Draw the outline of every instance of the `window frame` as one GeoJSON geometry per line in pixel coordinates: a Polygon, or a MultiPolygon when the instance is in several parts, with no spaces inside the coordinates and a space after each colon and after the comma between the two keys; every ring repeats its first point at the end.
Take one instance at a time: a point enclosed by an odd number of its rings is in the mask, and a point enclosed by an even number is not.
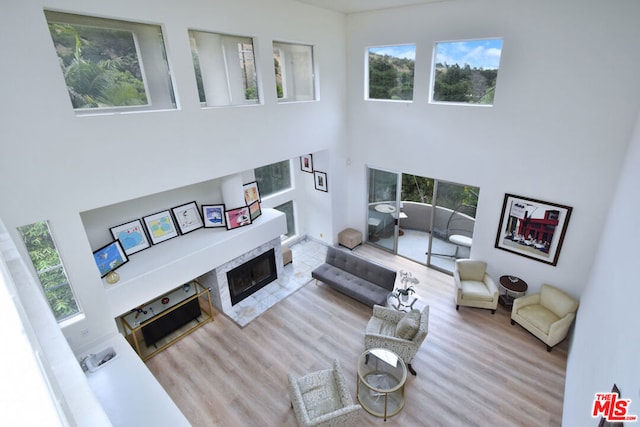
{"type": "MultiPolygon", "coordinates": [[[[77,116],[100,115],[122,113],[174,110],[178,109],[177,99],[172,69],[166,49],[164,30],[163,25],[115,19],[48,10],[44,9],[47,26],[54,24],[88,27],[110,30],[127,31],[132,33],[136,48],[136,55],[147,97],[147,104],[143,105],[78,108],[72,107],[77,116]]],[[[68,92],[69,88],[63,69],[63,79],[68,92]]],[[[60,59],[56,50],[56,57],[60,59]]]]}
{"type": "Polygon", "coordinates": [[[305,102],[319,101],[319,86],[317,68],[317,62],[315,56],[315,46],[310,44],[280,41],[274,40],[272,43],[273,50],[276,97],[278,103],[305,102]],[[301,50],[308,47],[309,51],[308,56],[310,64],[308,66],[309,76],[303,76],[296,69],[302,65],[293,58],[293,51],[297,49],[301,50]],[[278,50],[280,76],[283,96],[278,96],[278,74],[275,69],[276,49],[278,50]],[[304,94],[302,84],[298,85],[297,82],[303,82],[307,80],[311,94],[304,94]]]}
{"type": "Polygon", "coordinates": [[[473,38],[454,40],[443,40],[434,42],[433,47],[431,65],[431,77],[429,87],[429,104],[440,105],[466,106],[477,107],[492,107],[495,103],[495,91],[497,85],[500,67],[500,63],[502,59],[502,52],[504,44],[504,37],[486,37],[484,38],[473,38]],[[493,85],[494,93],[491,103],[479,103],[467,102],[434,100],[435,90],[435,85],[437,76],[438,52],[438,45],[442,43],[450,43],[448,44],[471,42],[495,41],[500,39],[500,54],[498,58],[498,64],[496,69],[496,78],[494,86],[493,85]]]}
{"type": "Polygon", "coordinates": [[[287,233],[281,236],[282,242],[293,238],[297,236],[298,232],[297,232],[296,209],[296,204],[293,199],[289,199],[273,207],[278,211],[284,213],[287,221],[287,233]],[[291,204],[291,216],[288,215],[288,211],[278,209],[287,204],[291,204]],[[291,220],[292,230],[288,228],[291,220]]]}
{"type": "Polygon", "coordinates": [[[272,196],[291,190],[295,188],[292,162],[291,158],[286,160],[284,160],[268,164],[254,169],[254,174],[260,190],[261,198],[266,198],[272,196]],[[264,185],[260,186],[260,180],[256,172],[257,170],[276,165],[288,162],[289,187],[279,188],[276,190],[271,192],[267,192],[264,185]]]}
{"type": "MultiPolygon", "coordinates": [[[[199,96],[201,108],[207,108],[262,105],[261,84],[257,57],[255,37],[249,36],[214,32],[190,28],[188,31],[196,80],[201,79],[204,102],[199,96]],[[239,50],[240,44],[251,44],[252,68],[256,94],[256,99],[246,99],[246,92],[249,88],[248,79],[243,74],[243,67],[248,61],[243,62],[240,58],[241,50],[239,50]],[[207,78],[202,71],[202,59],[213,60],[219,60],[224,68],[224,82],[218,76],[207,78]],[[228,102],[218,103],[213,100],[207,101],[206,93],[214,88],[218,90],[224,87],[228,102]],[[215,52],[204,47],[198,48],[198,38],[203,44],[207,41],[212,41],[216,36],[221,38],[220,51],[215,52]],[[232,64],[239,64],[236,70],[231,68],[232,64]],[[234,83],[240,81],[241,87],[234,83]],[[195,61],[196,56],[198,60],[197,68],[195,61]],[[204,40],[205,36],[211,40],[204,40]]],[[[200,85],[198,85],[198,91],[200,96],[200,85]]]]}
{"type": "Polygon", "coordinates": [[[32,223],[17,227],[17,230],[31,266],[32,270],[35,274],[35,278],[40,285],[40,289],[46,302],[58,324],[62,326],[73,322],[78,318],[84,317],[84,312],[68,274],[61,254],[52,231],[49,220],[42,220],[32,223]],[[24,229],[40,225],[43,224],[46,228],[47,234],[51,241],[52,247],[59,262],[58,264],[49,266],[40,270],[36,266],[25,240],[24,229]],[[68,287],[71,297],[76,309],[71,313],[59,318],[56,313],[56,309],[52,306],[53,301],[47,296],[47,291],[40,275],[53,271],[59,268],[65,279],[64,283],[58,283],[55,288],[68,287]]]}
{"type": "Polygon", "coordinates": [[[366,101],[381,102],[410,103],[414,102],[415,90],[415,70],[416,60],[415,56],[417,52],[417,43],[400,43],[398,44],[391,44],[371,46],[365,47],[365,56],[364,63],[365,67],[364,74],[365,72],[364,87],[364,98],[366,101]],[[414,68],[412,78],[412,90],[411,99],[374,98],[370,97],[370,57],[371,49],[384,48],[402,47],[405,46],[412,46],[414,49],[414,55],[413,64],[414,68]]]}

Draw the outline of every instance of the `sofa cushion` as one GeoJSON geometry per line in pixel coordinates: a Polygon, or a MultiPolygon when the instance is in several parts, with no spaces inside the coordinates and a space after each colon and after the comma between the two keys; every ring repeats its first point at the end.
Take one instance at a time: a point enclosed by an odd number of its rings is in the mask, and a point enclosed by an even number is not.
{"type": "Polygon", "coordinates": [[[371,334],[387,336],[395,336],[397,327],[395,323],[373,316],[367,325],[366,330],[367,333],[371,334]]]}
{"type": "Polygon", "coordinates": [[[560,318],[551,311],[540,305],[529,305],[519,309],[517,313],[530,324],[544,333],[548,335],[551,325],[560,318]]]}
{"type": "Polygon", "coordinates": [[[463,298],[467,298],[477,300],[493,301],[493,296],[489,290],[484,282],[472,280],[462,280],[461,282],[463,298]]]}
{"type": "Polygon", "coordinates": [[[540,294],[540,303],[559,317],[563,317],[568,313],[577,311],[578,306],[578,302],[573,298],[563,291],[550,285],[543,284],[540,294]]]}
{"type": "Polygon", "coordinates": [[[413,339],[419,329],[420,323],[420,318],[421,314],[419,310],[414,309],[404,315],[402,319],[397,324],[395,332],[395,336],[402,339],[409,340],[413,339]]]}
{"type": "Polygon", "coordinates": [[[333,374],[332,370],[325,370],[310,374],[298,379],[298,384],[309,418],[313,420],[321,416],[335,411],[341,408],[341,402],[333,374]]]}
{"type": "Polygon", "coordinates": [[[391,292],[394,288],[396,276],[396,271],[366,259],[340,249],[333,247],[328,247],[326,258],[326,263],[356,276],[366,281],[384,288],[391,292]]]}
{"type": "Polygon", "coordinates": [[[485,274],[487,265],[486,262],[481,261],[461,260],[457,263],[457,267],[459,274],[461,280],[466,280],[483,281],[484,275],[485,274]]]}

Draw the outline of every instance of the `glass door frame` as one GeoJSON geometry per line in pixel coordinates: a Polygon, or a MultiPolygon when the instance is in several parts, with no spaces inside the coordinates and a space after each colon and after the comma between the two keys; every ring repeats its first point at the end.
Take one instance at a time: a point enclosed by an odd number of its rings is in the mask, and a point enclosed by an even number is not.
{"type": "Polygon", "coordinates": [[[398,217],[400,210],[401,186],[401,181],[402,173],[395,171],[366,165],[367,197],[367,220],[365,229],[367,230],[367,242],[384,250],[397,254],[398,245],[399,227],[398,217]],[[378,189],[372,187],[371,183],[375,181],[375,177],[370,174],[375,171],[395,175],[395,194],[388,197],[378,197],[378,189]]]}

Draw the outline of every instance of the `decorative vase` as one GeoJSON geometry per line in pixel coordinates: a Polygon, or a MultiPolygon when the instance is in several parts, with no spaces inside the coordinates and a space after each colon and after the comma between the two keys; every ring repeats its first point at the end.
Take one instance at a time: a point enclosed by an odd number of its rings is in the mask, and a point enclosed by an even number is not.
{"type": "Polygon", "coordinates": [[[400,299],[402,302],[406,302],[408,299],[408,294],[400,294],[400,299]]]}

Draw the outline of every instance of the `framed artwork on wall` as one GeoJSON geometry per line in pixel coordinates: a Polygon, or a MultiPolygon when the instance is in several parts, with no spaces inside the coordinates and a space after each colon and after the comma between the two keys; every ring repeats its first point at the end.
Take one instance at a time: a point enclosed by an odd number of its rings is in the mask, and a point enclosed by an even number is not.
{"type": "Polygon", "coordinates": [[[165,210],[148,216],[143,217],[143,222],[146,228],[152,244],[157,244],[178,236],[178,232],[177,230],[171,214],[169,210],[165,210]]]}
{"type": "Polygon", "coordinates": [[[118,239],[108,244],[93,252],[94,260],[102,278],[123,265],[128,262],[128,258],[118,239]]]}
{"type": "Polygon", "coordinates": [[[260,201],[260,195],[258,185],[256,181],[243,185],[245,204],[250,205],[256,201],[260,201]]]}
{"type": "Polygon", "coordinates": [[[151,246],[141,221],[138,219],[110,228],[111,233],[114,239],[119,240],[123,249],[128,256],[148,248],[151,246]]]}
{"type": "Polygon", "coordinates": [[[321,191],[328,192],[327,176],[326,172],[314,171],[314,175],[315,189],[321,191]]]}
{"type": "Polygon", "coordinates": [[[194,201],[171,209],[180,232],[183,235],[204,227],[204,224],[198,208],[196,202],[194,201]]]}
{"type": "Polygon", "coordinates": [[[248,205],[247,206],[241,207],[225,211],[226,226],[228,230],[230,230],[251,224],[251,218],[248,205]]]}
{"type": "Polygon", "coordinates": [[[513,253],[555,266],[557,264],[568,224],[572,211],[571,207],[510,194],[505,194],[500,221],[495,243],[495,247],[513,253]]]}
{"type": "Polygon", "coordinates": [[[203,217],[204,227],[209,228],[226,227],[225,212],[225,204],[219,204],[217,205],[203,205],[201,206],[203,217]]]}
{"type": "Polygon", "coordinates": [[[312,154],[308,154],[306,155],[300,156],[300,158],[301,170],[305,172],[312,173],[313,173],[314,169],[313,168],[313,161],[312,154]]]}
{"type": "Polygon", "coordinates": [[[261,214],[261,209],[260,202],[256,201],[249,205],[249,209],[251,220],[252,222],[256,220],[261,214]]]}

